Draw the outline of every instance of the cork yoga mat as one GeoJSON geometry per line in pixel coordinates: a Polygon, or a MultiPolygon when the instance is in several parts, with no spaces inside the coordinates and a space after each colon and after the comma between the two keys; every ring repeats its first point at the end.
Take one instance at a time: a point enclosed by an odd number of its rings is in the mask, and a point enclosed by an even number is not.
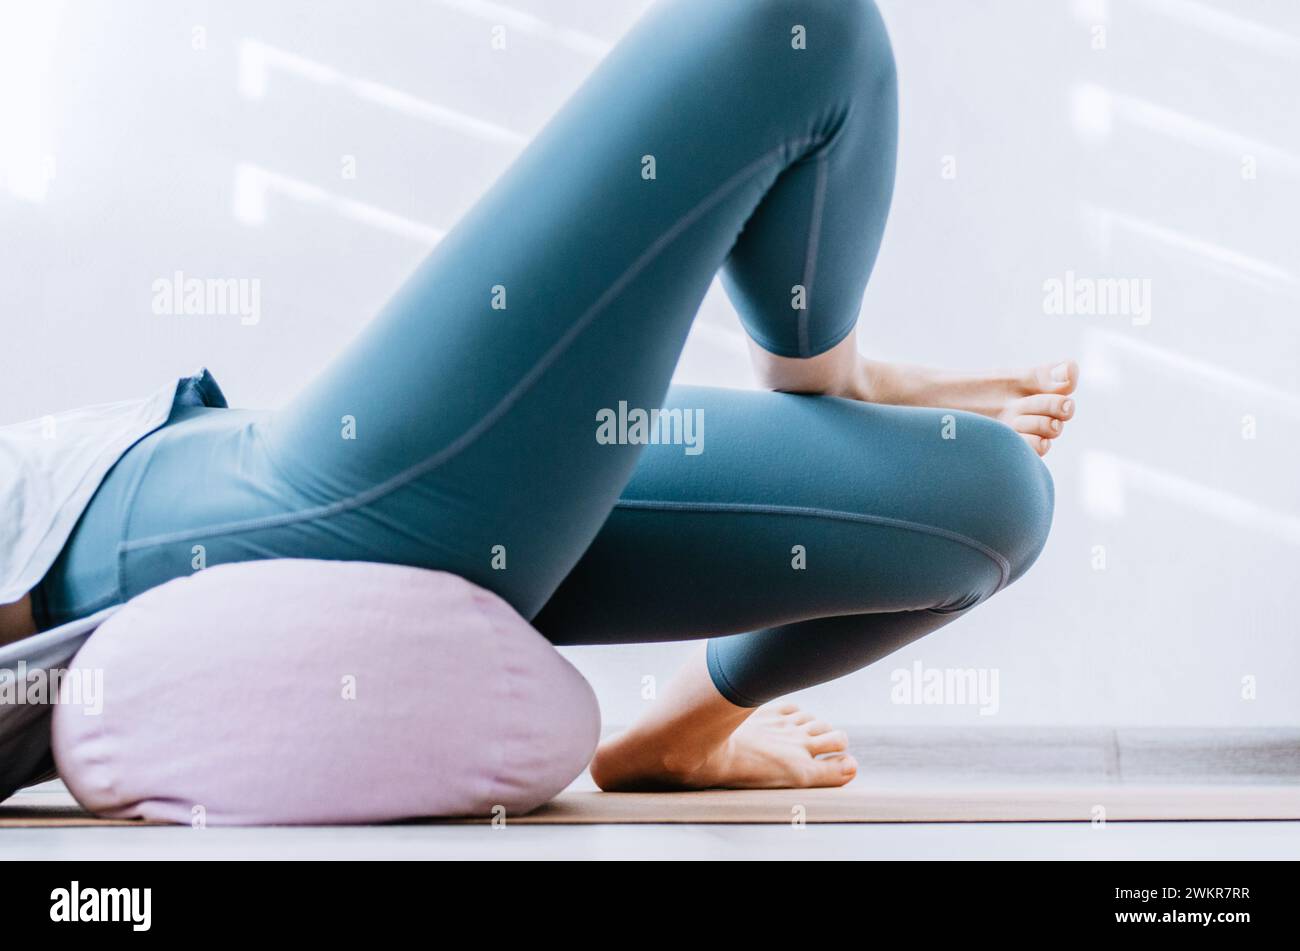
{"type": "MultiPolygon", "coordinates": [[[[875,787],[858,783],[842,789],[652,793],[567,792],[530,815],[505,817],[509,823],[567,825],[685,823],[769,824],[805,823],[906,823],[1160,821],[1185,820],[1300,820],[1300,787],[1274,785],[1028,786],[875,787]]],[[[0,809],[0,827],[145,826],[157,823],[96,818],[71,802],[50,802],[55,796],[46,793],[38,797],[16,797],[0,809]]],[[[470,818],[432,821],[471,823],[491,821],[470,818]]]]}
{"type": "MultiPolygon", "coordinates": [[[[594,791],[588,778],[530,815],[506,818],[516,824],[775,823],[1065,822],[1195,820],[1300,820],[1300,731],[1293,728],[1134,729],[1130,728],[929,728],[876,726],[851,729],[851,750],[860,762],[859,779],[843,789],[610,794],[594,791]]],[[[0,806],[0,827],[143,826],[155,823],[99,819],[83,811],[60,785],[54,784],[19,793],[0,806]]],[[[487,818],[421,821],[485,822],[487,818]]]]}

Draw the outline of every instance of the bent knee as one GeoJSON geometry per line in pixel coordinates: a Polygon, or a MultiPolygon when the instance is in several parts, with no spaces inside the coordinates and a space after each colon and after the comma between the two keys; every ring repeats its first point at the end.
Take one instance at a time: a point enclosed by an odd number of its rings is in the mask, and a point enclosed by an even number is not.
{"type": "Polygon", "coordinates": [[[960,517],[966,532],[1005,559],[1006,585],[1016,580],[1031,567],[1045,546],[1051,527],[1054,508],[1054,484],[1047,467],[1025,440],[1008,426],[986,417],[956,413],[955,443],[961,462],[951,471],[956,503],[966,510],[960,517]]]}
{"type": "Polygon", "coordinates": [[[817,27],[825,34],[820,38],[830,54],[842,56],[844,68],[851,71],[847,78],[858,83],[866,81],[875,87],[893,90],[896,83],[896,66],[891,43],[884,21],[874,0],[815,0],[813,5],[820,7],[817,27]]]}
{"type": "Polygon", "coordinates": [[[856,95],[884,91],[892,95],[896,81],[895,63],[886,27],[874,0],[725,0],[725,4],[712,0],[722,18],[714,21],[727,34],[726,43],[744,54],[743,62],[765,81],[781,82],[792,94],[799,85],[840,94],[856,95]]]}

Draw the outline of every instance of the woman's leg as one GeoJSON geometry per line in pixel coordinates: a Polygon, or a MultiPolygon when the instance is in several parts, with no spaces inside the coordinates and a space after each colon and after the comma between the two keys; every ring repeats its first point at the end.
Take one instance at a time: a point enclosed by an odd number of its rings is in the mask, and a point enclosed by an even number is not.
{"type": "Polygon", "coordinates": [[[600,441],[597,422],[609,411],[658,408],[700,301],[720,267],[749,330],[775,353],[810,356],[831,347],[851,332],[880,240],[892,189],[896,128],[893,62],[883,25],[871,0],[667,0],[654,8],[338,359],[285,408],[270,414],[228,410],[196,411],[140,442],[108,477],[54,570],[48,600],[59,619],[119,601],[204,565],[283,556],[382,561],[451,571],[498,593],[528,618],[536,614],[599,531],[642,452],[635,440],[600,441]]]}
{"type": "Polygon", "coordinates": [[[440,245],[385,310],[326,372],[264,427],[265,447],[281,473],[344,534],[388,526],[367,556],[451,570],[500,593],[527,617],[539,610],[596,535],[636,464],[642,446],[598,441],[602,412],[658,408],[699,303],[720,266],[751,334],[776,353],[805,356],[827,349],[852,330],[883,229],[892,188],[896,121],[893,63],[883,25],[869,0],[672,0],[653,9],[504,176],[440,245]],[[354,422],[355,440],[340,439],[344,419],[354,422]]]}
{"type": "MultiPolygon", "coordinates": [[[[702,416],[707,439],[695,458],[673,445],[650,446],[596,541],[535,621],[555,644],[649,641],[726,634],[708,644],[707,679],[696,672],[651,719],[653,728],[597,758],[599,778],[613,786],[672,781],[646,763],[676,757],[675,771],[694,772],[693,784],[798,784],[813,765],[802,747],[748,766],[744,777],[719,778],[716,756],[709,771],[699,772],[710,742],[727,738],[754,705],[855,671],[954,619],[1024,574],[1045,543],[1052,516],[1053,486],[1046,468],[1027,443],[1009,427],[984,417],[941,409],[875,405],[830,398],[674,386],[665,408],[702,416]],[[708,695],[709,683],[722,703],[712,724],[698,715],[678,719],[673,712],[708,695]],[[690,739],[698,725],[704,739],[690,739]]],[[[780,745],[788,737],[772,734],[748,739],[780,745]]]]}

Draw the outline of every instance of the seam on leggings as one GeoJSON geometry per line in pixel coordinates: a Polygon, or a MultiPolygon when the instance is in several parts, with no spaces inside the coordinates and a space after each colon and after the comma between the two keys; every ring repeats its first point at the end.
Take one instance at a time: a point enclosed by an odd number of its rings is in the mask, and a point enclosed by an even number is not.
{"type": "Polygon", "coordinates": [[[936,526],[906,520],[868,514],[812,507],[743,503],[680,502],[630,499],[619,499],[614,508],[668,511],[691,511],[802,516],[870,524],[918,532],[947,539],[959,543],[988,557],[999,570],[1000,578],[996,590],[1000,591],[1009,582],[1011,571],[1010,561],[994,549],[966,535],[936,526]]]}
{"type": "MultiPolygon", "coordinates": [[[[129,526],[130,517],[134,510],[134,502],[144,478],[152,463],[163,431],[168,426],[171,416],[170,412],[168,418],[158,427],[135,442],[122,453],[115,465],[121,464],[128,454],[152,437],[143,450],[147,454],[135,473],[125,492],[116,531],[119,539],[126,538],[129,526]]],[[[119,541],[112,549],[114,584],[114,591],[91,602],[76,605],[71,609],[63,609],[58,620],[59,625],[74,619],[85,618],[107,608],[125,602],[124,542],[119,541]]],[[[50,574],[48,569],[41,582],[42,589],[50,574]]],[[[107,475],[98,488],[103,488],[107,475]]]]}
{"type": "Polygon", "coordinates": [[[135,511],[135,501],[142,483],[153,462],[160,441],[165,436],[159,435],[148,447],[148,454],[135,473],[135,477],[127,489],[123,502],[118,538],[120,539],[116,547],[115,556],[116,595],[120,603],[125,600],[124,594],[127,590],[126,581],[126,555],[128,550],[126,541],[129,537],[131,519],[135,511]]]}
{"type": "Polygon", "coordinates": [[[605,291],[496,405],[467,430],[441,450],[374,486],[348,497],[303,510],[162,534],[122,543],[121,553],[188,539],[197,534],[212,536],[236,534],[342,514],[380,499],[441,465],[461,452],[498,421],[563,353],[609,304],[613,302],[631,281],[701,216],[764,168],[780,159],[784,153],[810,145],[820,145],[824,138],[815,136],[788,141],[769,151],[734,174],[682,216],[653,242],[605,291]]]}
{"type": "Polygon", "coordinates": [[[814,286],[822,225],[828,171],[824,153],[820,153],[815,160],[816,164],[815,186],[809,225],[803,282],[805,295],[804,306],[798,317],[798,349],[801,357],[812,356],[809,338],[809,322],[814,299],[814,286]]]}

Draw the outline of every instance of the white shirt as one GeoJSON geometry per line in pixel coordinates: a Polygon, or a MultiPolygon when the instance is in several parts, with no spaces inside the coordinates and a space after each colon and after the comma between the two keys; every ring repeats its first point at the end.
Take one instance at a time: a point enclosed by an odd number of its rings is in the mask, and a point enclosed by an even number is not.
{"type": "Polygon", "coordinates": [[[0,428],[0,605],[18,601],[43,578],[70,536],[75,525],[109,470],[130,447],[165,423],[176,405],[227,406],[219,387],[206,368],[165,385],[146,398],[95,405],[0,428]]]}

